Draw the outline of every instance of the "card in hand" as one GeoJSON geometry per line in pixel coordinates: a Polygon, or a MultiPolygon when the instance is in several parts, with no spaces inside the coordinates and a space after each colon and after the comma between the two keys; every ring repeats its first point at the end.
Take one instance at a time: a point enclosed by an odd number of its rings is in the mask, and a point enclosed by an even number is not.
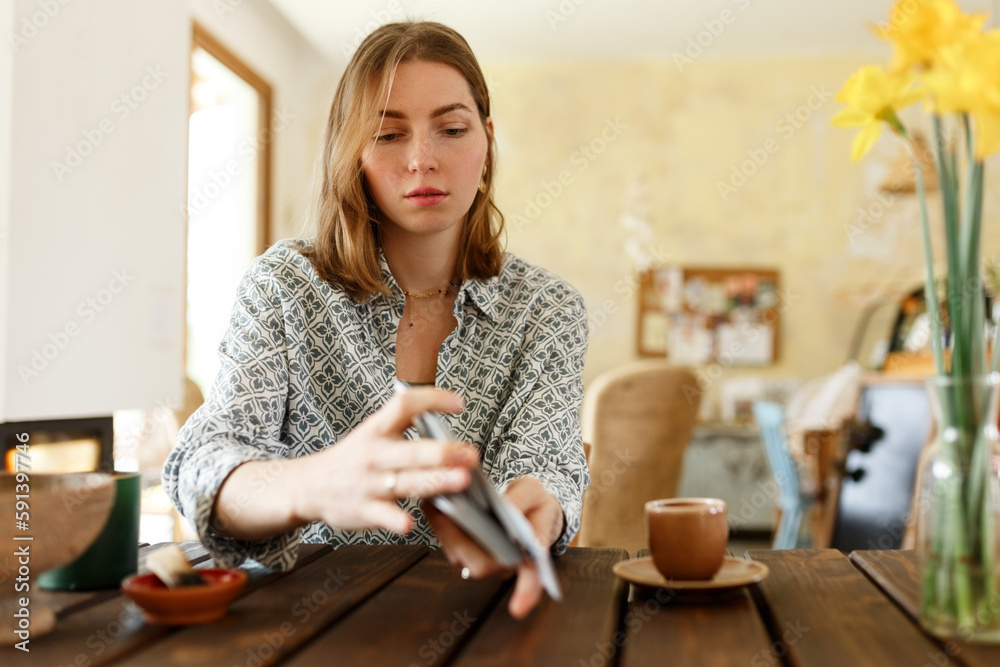
{"type": "MultiPolygon", "coordinates": [[[[548,549],[540,543],[530,523],[518,509],[497,491],[480,467],[470,469],[471,480],[468,487],[461,492],[437,495],[429,499],[436,508],[447,516],[502,566],[514,569],[526,555],[534,562],[543,585],[553,599],[561,600],[561,592],[548,549]]],[[[438,414],[428,412],[417,416],[413,421],[421,437],[442,440],[454,440],[446,423],[438,414]]],[[[395,387],[397,392],[405,392],[409,385],[397,380],[395,387]]]]}

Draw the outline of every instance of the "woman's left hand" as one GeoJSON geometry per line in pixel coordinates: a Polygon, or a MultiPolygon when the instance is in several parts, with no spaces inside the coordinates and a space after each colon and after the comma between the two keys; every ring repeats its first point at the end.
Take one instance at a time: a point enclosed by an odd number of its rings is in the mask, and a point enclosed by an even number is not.
{"type": "MultiPolygon", "coordinates": [[[[549,549],[562,532],[564,519],[562,509],[557,500],[547,492],[541,482],[531,477],[523,477],[511,482],[504,496],[525,515],[543,546],[549,549]]],[[[469,569],[470,577],[481,578],[499,574],[509,574],[513,571],[501,566],[449,519],[426,501],[421,507],[451,562],[469,569]]],[[[526,559],[517,567],[517,580],[509,605],[509,611],[514,618],[524,618],[538,604],[543,589],[540,578],[533,564],[526,559]]]]}

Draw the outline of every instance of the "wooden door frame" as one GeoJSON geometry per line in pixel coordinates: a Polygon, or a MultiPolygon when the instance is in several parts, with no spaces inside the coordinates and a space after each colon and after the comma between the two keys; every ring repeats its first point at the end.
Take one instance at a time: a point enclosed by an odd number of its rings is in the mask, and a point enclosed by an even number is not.
{"type": "MultiPolygon", "coordinates": [[[[211,34],[196,22],[193,22],[191,53],[197,48],[203,49],[255,89],[259,95],[257,140],[261,143],[258,152],[257,225],[257,254],[262,254],[272,241],[271,217],[271,147],[273,136],[270,126],[272,111],[272,88],[268,83],[211,34]]],[[[189,117],[194,105],[189,101],[189,117]]]]}

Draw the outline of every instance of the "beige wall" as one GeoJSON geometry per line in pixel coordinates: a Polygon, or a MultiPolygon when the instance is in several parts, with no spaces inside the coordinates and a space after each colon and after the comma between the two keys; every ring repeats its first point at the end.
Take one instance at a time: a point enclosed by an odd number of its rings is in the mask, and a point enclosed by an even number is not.
{"type": "MultiPolygon", "coordinates": [[[[696,61],[680,68],[672,62],[619,62],[514,65],[484,64],[491,82],[500,153],[499,203],[508,220],[508,249],[567,278],[584,293],[593,323],[585,377],[588,382],[602,371],[635,358],[636,297],[627,281],[635,269],[624,247],[628,233],[619,222],[629,194],[633,212],[646,206],[653,234],[648,247],[666,261],[697,265],[747,265],[779,268],[787,302],[782,321],[780,361],[767,369],[723,369],[722,378],[748,373],[813,378],[832,371],[845,361],[851,335],[863,306],[879,294],[901,290],[922,280],[919,228],[914,198],[876,198],[875,192],[900,148],[894,137],[884,137],[870,157],[858,165],[848,160],[852,132],[831,127],[829,120],[840,106],[833,97],[851,72],[870,58],[831,57],[761,61],[696,61]],[[754,156],[761,165],[745,164],[753,174],[733,192],[720,193],[719,182],[732,183],[733,170],[754,156]],[[859,218],[858,207],[871,208],[873,218],[859,218]],[[590,157],[580,147],[592,145],[590,157]]],[[[1000,244],[1000,230],[996,229],[996,196],[986,203],[984,248],[989,257],[1000,244]]],[[[997,168],[988,165],[988,182],[998,184],[997,168]]]]}
{"type": "Polygon", "coordinates": [[[10,166],[0,169],[0,233],[6,244],[0,286],[0,329],[4,329],[0,373],[4,389],[0,419],[9,421],[105,415],[119,408],[148,407],[179,400],[183,384],[178,365],[182,353],[184,229],[176,213],[185,191],[189,24],[186,8],[173,2],[139,3],[117,0],[41,4],[28,0],[2,4],[6,56],[0,59],[1,132],[10,139],[2,153],[10,166]]]}

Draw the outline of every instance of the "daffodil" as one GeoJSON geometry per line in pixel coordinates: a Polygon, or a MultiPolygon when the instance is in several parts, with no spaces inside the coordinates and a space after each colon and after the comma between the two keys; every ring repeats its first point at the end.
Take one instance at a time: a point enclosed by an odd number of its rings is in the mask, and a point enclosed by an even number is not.
{"type": "Polygon", "coordinates": [[[953,0],[898,0],[892,7],[888,23],[877,28],[877,34],[893,45],[893,59],[891,70],[897,72],[913,67],[923,70],[933,67],[937,62],[943,50],[981,33],[981,29],[986,19],[986,15],[966,15],[953,0]]]}
{"type": "Polygon", "coordinates": [[[1000,150],[1000,47],[1000,31],[995,30],[958,44],[944,51],[939,66],[924,75],[923,80],[936,111],[944,113],[969,113],[973,117],[977,134],[975,147],[976,157],[980,158],[1000,150]]]}
{"type": "Polygon", "coordinates": [[[912,74],[889,74],[877,66],[864,66],[850,77],[836,97],[837,101],[845,103],[849,106],[837,113],[831,121],[838,127],[861,127],[852,145],[852,160],[857,161],[867,153],[880,136],[884,122],[899,134],[905,135],[905,130],[898,118],[897,111],[921,99],[924,94],[913,88],[914,78],[912,74]]]}
{"type": "Polygon", "coordinates": [[[934,393],[943,397],[936,415],[938,437],[926,457],[925,482],[918,519],[921,529],[921,625],[933,635],[970,641],[1000,640],[1000,617],[995,602],[1000,596],[1000,564],[997,555],[996,517],[1000,501],[990,460],[992,440],[982,435],[994,426],[995,416],[983,417],[983,379],[1000,370],[1000,326],[994,331],[991,358],[987,360],[986,322],[980,270],[985,155],[1000,151],[1000,32],[981,33],[984,17],[963,14],[954,0],[903,0],[893,4],[890,21],[880,29],[881,36],[893,45],[893,60],[888,72],[876,67],[864,67],[849,79],[835,99],[849,105],[832,119],[837,126],[862,128],[852,146],[852,158],[857,161],[876,142],[884,123],[905,139],[911,139],[896,112],[920,98],[926,100],[934,135],[936,180],[939,186],[948,284],[943,304],[938,302],[930,217],[917,141],[910,141],[918,187],[928,314],[937,315],[946,306],[948,322],[932,315],[930,343],[936,373],[947,381],[934,384],[934,393]],[[950,477],[938,479],[928,470],[948,469],[950,477]]]}

